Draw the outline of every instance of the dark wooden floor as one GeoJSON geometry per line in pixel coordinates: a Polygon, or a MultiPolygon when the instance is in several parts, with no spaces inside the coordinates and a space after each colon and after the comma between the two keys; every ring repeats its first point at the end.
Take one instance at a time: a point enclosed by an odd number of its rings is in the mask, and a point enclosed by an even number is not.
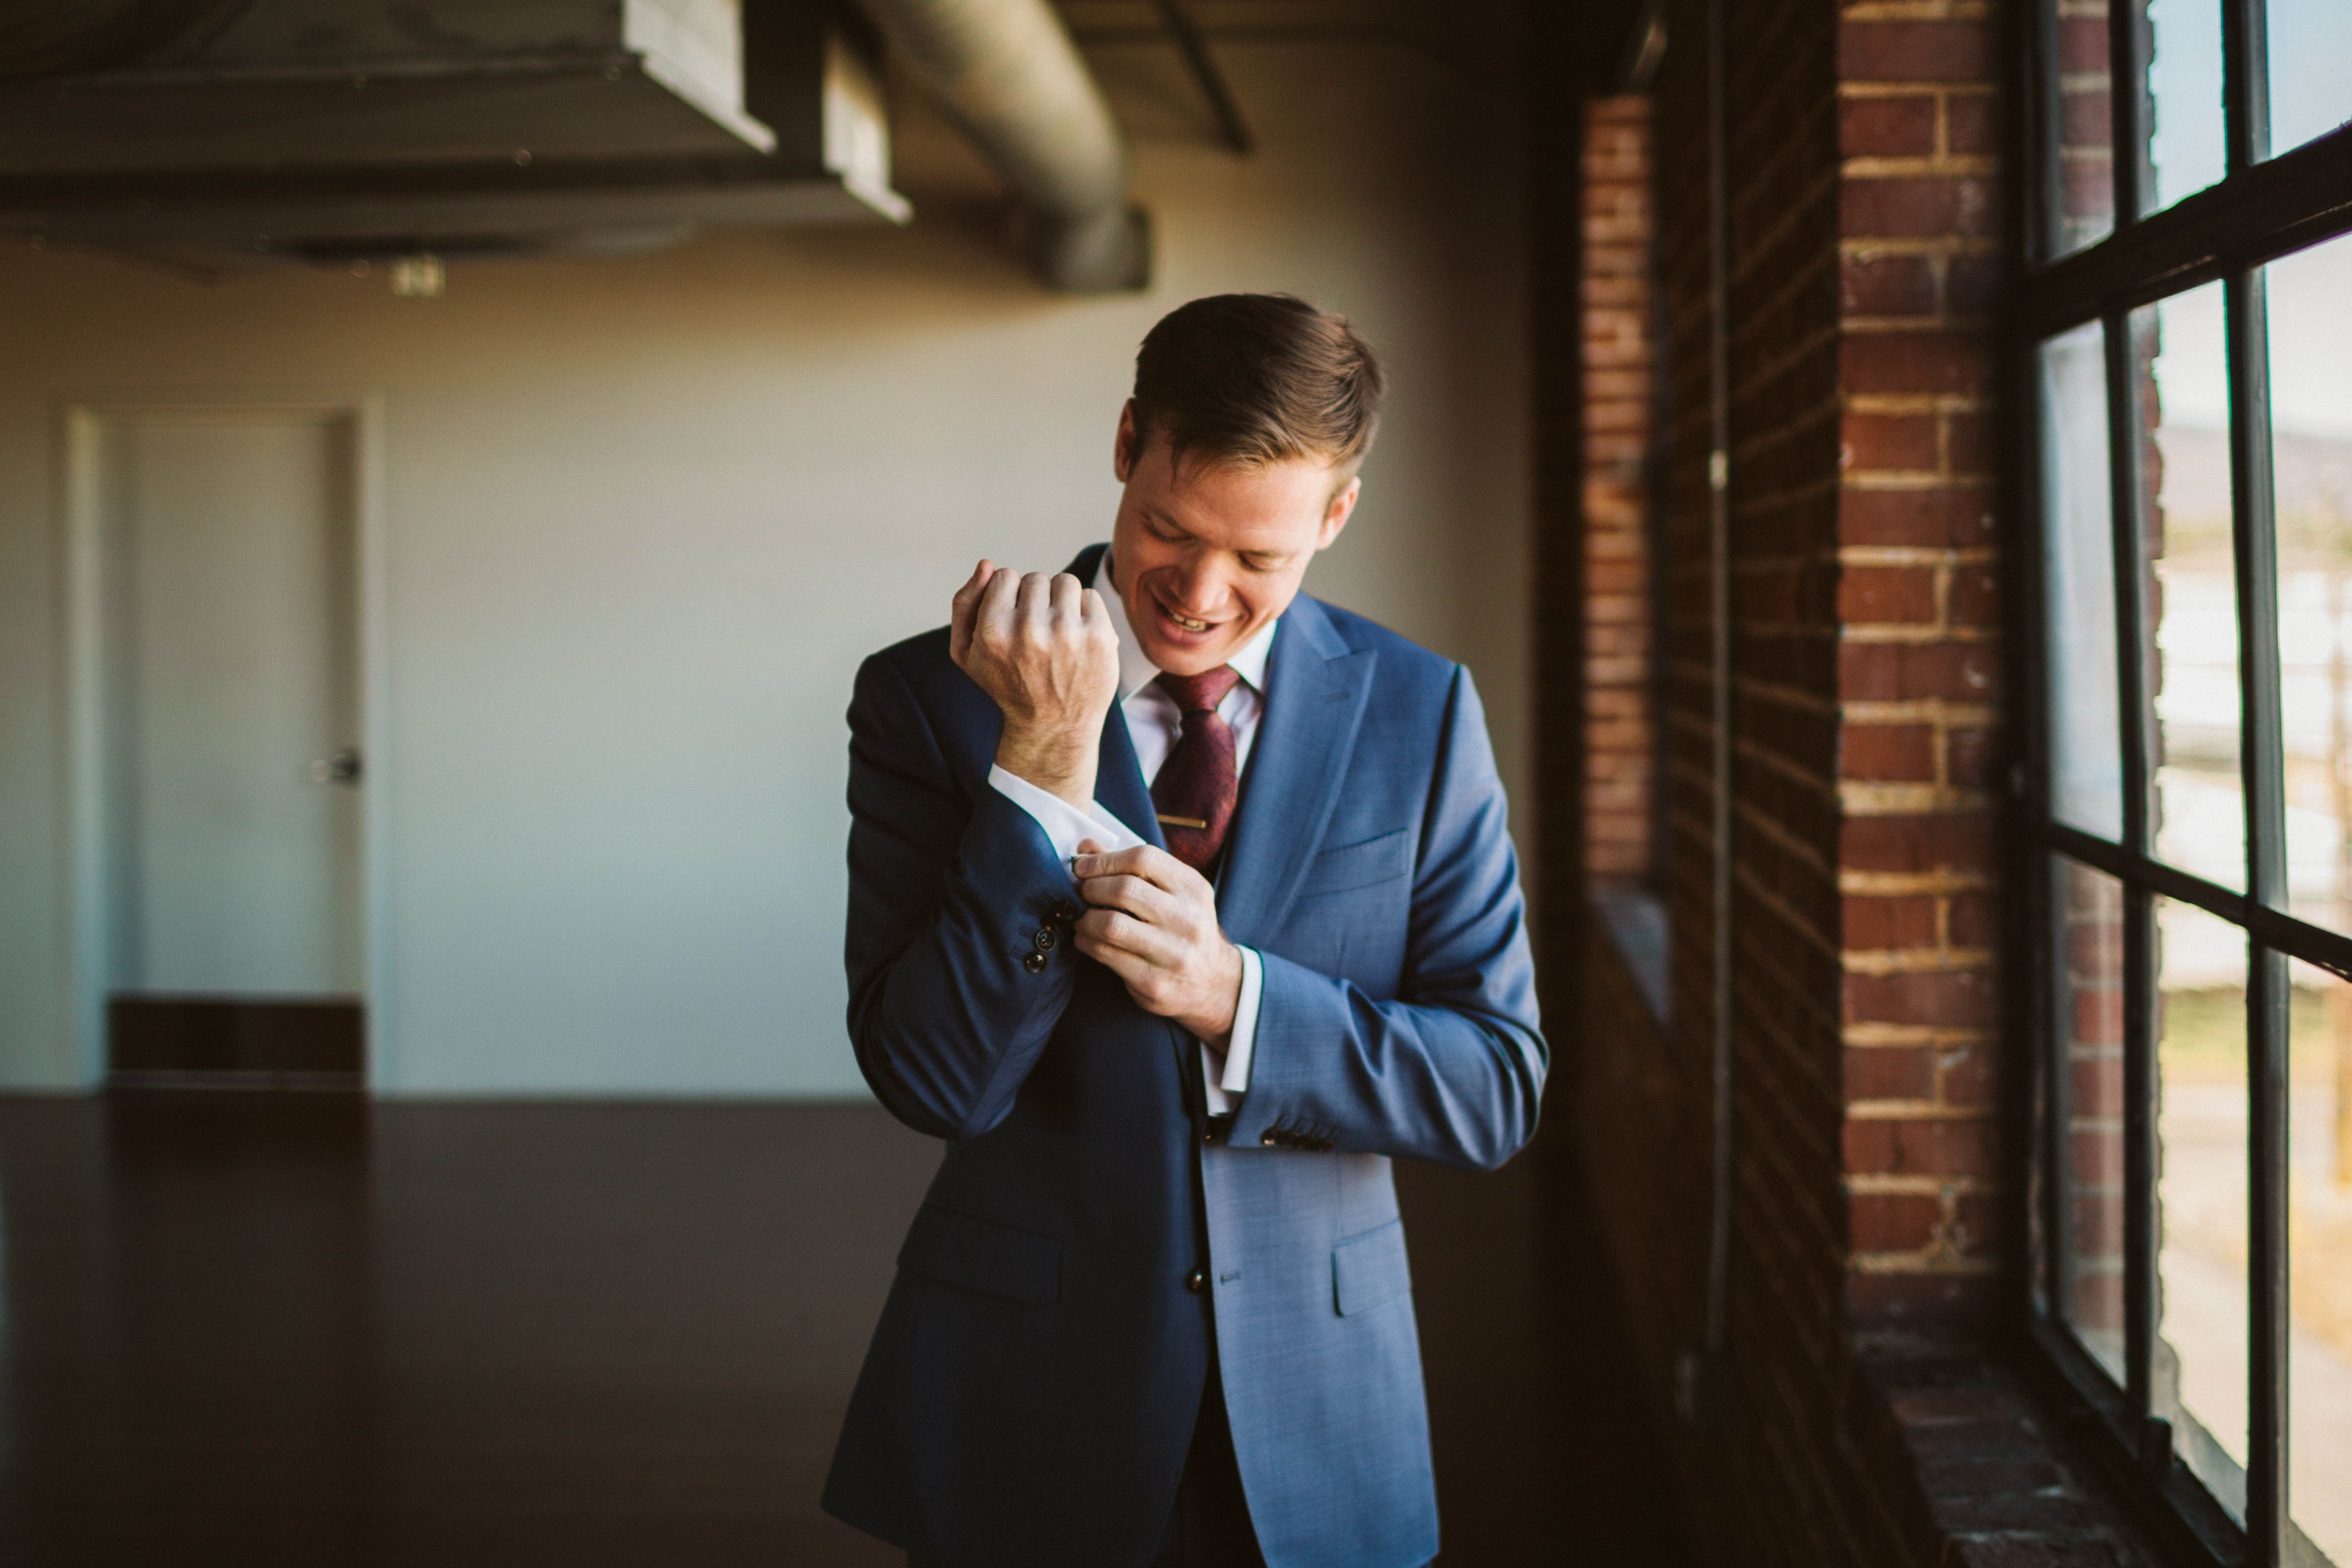
{"type": "MultiPolygon", "coordinates": [[[[822,1515],[815,1499],[851,1380],[938,1149],[873,1110],[831,1106],[370,1105],[352,1096],[152,1092],[79,1100],[0,1100],[0,1564],[536,1566],[896,1565],[898,1555],[822,1515]]],[[[1444,1564],[1673,1562],[1659,1540],[1664,1506],[1599,1289],[1565,1302],[1543,1295],[1536,1237],[1559,1230],[1528,1164],[1486,1178],[1417,1170],[1406,1181],[1448,1545],[1444,1564]]]]}

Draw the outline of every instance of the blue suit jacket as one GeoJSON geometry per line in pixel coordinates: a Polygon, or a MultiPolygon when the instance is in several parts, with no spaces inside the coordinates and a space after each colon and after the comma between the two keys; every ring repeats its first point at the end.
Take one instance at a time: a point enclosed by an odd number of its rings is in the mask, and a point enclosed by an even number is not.
{"type": "MultiPolygon", "coordinates": [[[[1388,1162],[1395,1154],[1492,1168],[1532,1135],[1546,1064],[1505,802],[1468,672],[1370,622],[1301,595],[1285,614],[1271,648],[1267,695],[1218,890],[1224,931],[1264,955],[1264,988],[1250,1086],[1226,1142],[1204,1142],[1198,1047],[1066,940],[1074,887],[1039,826],[986,783],[1002,722],[994,703],[952,664],[940,629],[867,659],[851,704],[849,1023],[864,1076],[892,1113],[950,1146],[911,1232],[846,1419],[824,1503],[868,1532],[957,1568],[1116,1568],[1146,1561],[1168,1516],[1214,1349],[1244,1486],[1269,1568],[1405,1568],[1436,1553],[1438,1531],[1406,1250],[1388,1162]]],[[[1114,709],[1103,731],[1097,800],[1141,836],[1162,842],[1122,716],[1114,709]]],[[[1072,567],[1090,579],[1099,545],[1072,567]]]]}

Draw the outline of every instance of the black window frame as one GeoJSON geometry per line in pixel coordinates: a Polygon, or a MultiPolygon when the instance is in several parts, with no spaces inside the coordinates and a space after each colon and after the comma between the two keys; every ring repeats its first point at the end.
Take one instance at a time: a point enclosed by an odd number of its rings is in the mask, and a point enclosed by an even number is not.
{"type": "Polygon", "coordinates": [[[2019,1097],[2019,1310],[2043,1363],[2089,1411],[2088,1443],[2178,1554],[2193,1562],[2276,1568],[2290,1549],[2286,1472],[2288,957],[2352,979],[2352,940],[2286,911],[2283,743],[2264,263],[2352,231],[2352,125],[2271,158],[2264,0],[2221,0],[2227,174],[2220,184],[2152,214],[2140,214],[2148,126],[2147,0],[2109,0],[2108,34],[2115,226],[2104,238],[2049,260],[2059,168],[2057,3],[2035,0],[2017,43],[2017,264],[2007,300],[2005,384],[2011,394],[2013,451],[2007,497],[2023,525],[2009,574],[2021,609],[2013,654],[2021,765],[2013,782],[2014,1024],[2031,1047],[2031,1089],[2019,1097]],[[2150,837],[2154,721],[2141,648],[2145,606],[2140,481],[2147,442],[2130,336],[2132,311],[2216,280],[2222,284],[2229,356],[2233,542],[2240,620],[2241,748],[2249,846],[2246,891],[2238,893],[2154,859],[2150,837]],[[2157,1270],[2154,911],[2158,896],[2190,903],[2244,930],[2252,943],[2248,979],[2250,1460],[2242,1531],[2174,1454],[2169,1427],[2152,1409],[2157,1270]],[[2055,820],[2050,804],[2042,440],[2038,348],[2058,334],[2096,321],[2104,325],[2124,795],[2124,827],[2115,843],[2055,820]],[[2123,887],[2125,1379],[2112,1378],[2066,1327],[2068,1055],[2053,1025],[2063,934],[2049,869],[2060,855],[2117,879],[2123,887]]]}

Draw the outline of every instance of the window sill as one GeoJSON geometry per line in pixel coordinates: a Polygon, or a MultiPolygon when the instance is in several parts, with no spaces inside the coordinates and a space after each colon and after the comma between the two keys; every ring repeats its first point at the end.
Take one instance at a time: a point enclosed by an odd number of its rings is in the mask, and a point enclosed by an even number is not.
{"type": "Polygon", "coordinates": [[[2007,1345],[1965,1341],[1936,1342],[1897,1333],[1864,1334],[1858,1339],[1860,1370],[1894,1418],[1909,1467],[1923,1494],[1932,1539],[1921,1544],[1927,1560],[2049,1563],[2099,1563],[2104,1568],[2191,1568],[2211,1562],[2147,1529],[2144,1511],[2083,1443],[2081,1407],[2013,1361],[2007,1345]]]}

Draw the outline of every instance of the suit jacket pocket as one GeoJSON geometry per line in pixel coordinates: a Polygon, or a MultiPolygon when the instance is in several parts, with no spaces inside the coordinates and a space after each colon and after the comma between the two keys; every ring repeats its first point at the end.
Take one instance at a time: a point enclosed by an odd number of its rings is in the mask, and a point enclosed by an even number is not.
{"type": "Polygon", "coordinates": [[[1301,889],[1302,898],[1363,888],[1402,877],[1412,869],[1412,846],[1411,830],[1402,828],[1374,838],[1323,851],[1315,857],[1301,889]]]}
{"type": "Polygon", "coordinates": [[[926,1203],[919,1211],[898,1258],[902,1270],[982,1294],[1038,1305],[1057,1303],[1062,1245],[1058,1240],[926,1203]]]}
{"type": "Polygon", "coordinates": [[[1341,1241],[1332,1251],[1336,1311],[1342,1316],[1361,1313],[1412,1291],[1410,1271],[1402,1219],[1341,1241]]]}

